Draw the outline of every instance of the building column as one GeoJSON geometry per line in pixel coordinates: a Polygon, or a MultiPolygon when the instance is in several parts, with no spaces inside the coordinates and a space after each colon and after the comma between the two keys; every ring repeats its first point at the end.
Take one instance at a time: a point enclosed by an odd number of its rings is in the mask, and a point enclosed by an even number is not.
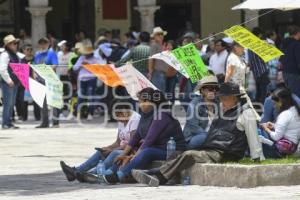
{"type": "Polygon", "coordinates": [[[46,36],[46,15],[51,9],[52,11],[52,7],[48,7],[48,0],[29,0],[29,7],[28,7],[25,9],[31,13],[31,30],[32,44],[35,50],[37,48],[38,42],[39,39],[46,36]]]}
{"type": "Polygon", "coordinates": [[[136,10],[140,12],[141,20],[141,31],[145,31],[152,32],[153,29],[155,24],[154,23],[155,12],[161,7],[156,5],[156,0],[138,0],[138,6],[134,8],[136,10]]]}

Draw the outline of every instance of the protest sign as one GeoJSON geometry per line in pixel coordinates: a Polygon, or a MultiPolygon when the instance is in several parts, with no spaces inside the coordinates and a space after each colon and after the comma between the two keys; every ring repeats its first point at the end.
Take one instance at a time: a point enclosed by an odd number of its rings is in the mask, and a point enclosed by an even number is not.
{"type": "Polygon", "coordinates": [[[40,76],[45,80],[46,86],[46,92],[47,104],[51,106],[59,109],[63,107],[63,85],[62,83],[57,76],[54,71],[50,66],[44,65],[31,65],[31,66],[39,76],[40,76]]]}
{"type": "Polygon", "coordinates": [[[189,78],[189,76],[186,70],[176,58],[170,51],[165,51],[158,53],[151,56],[151,58],[155,59],[159,59],[162,60],[169,65],[175,69],[180,73],[187,78],[189,78]]]}
{"type": "Polygon", "coordinates": [[[111,87],[116,87],[122,85],[123,85],[122,81],[113,69],[114,68],[110,65],[94,64],[87,64],[89,65],[84,65],[85,70],[86,69],[96,76],[98,76],[96,77],[105,83],[105,84],[111,87]]]}
{"type": "Polygon", "coordinates": [[[46,94],[46,87],[40,83],[35,80],[31,78],[29,78],[29,88],[30,94],[33,100],[42,108],[43,106],[44,101],[46,94]]]}
{"type": "Polygon", "coordinates": [[[26,90],[29,90],[29,74],[30,72],[29,65],[24,63],[11,63],[9,64],[14,73],[20,81],[22,85],[23,85],[26,90]]]}
{"type": "Polygon", "coordinates": [[[116,68],[113,68],[114,70],[118,75],[122,81],[127,91],[132,98],[136,100],[137,98],[137,93],[143,89],[149,87],[154,88],[152,89],[157,89],[148,79],[130,64],[126,64],[126,65],[116,68]]]}
{"type": "Polygon", "coordinates": [[[182,47],[172,50],[172,53],[181,64],[184,68],[189,76],[193,84],[194,83],[195,83],[202,79],[202,77],[208,75],[208,71],[199,54],[199,53],[194,45],[195,44],[189,44],[182,47]]]}
{"type": "Polygon", "coordinates": [[[260,57],[266,62],[268,62],[273,59],[283,55],[283,53],[273,45],[269,44],[265,41],[262,40],[249,31],[243,27],[238,25],[236,25],[224,31],[224,33],[245,48],[248,48],[260,57]]]}
{"type": "Polygon", "coordinates": [[[54,80],[52,79],[48,79],[50,80],[46,80],[46,94],[47,104],[53,107],[60,109],[63,107],[63,84],[59,81],[54,80]]]}

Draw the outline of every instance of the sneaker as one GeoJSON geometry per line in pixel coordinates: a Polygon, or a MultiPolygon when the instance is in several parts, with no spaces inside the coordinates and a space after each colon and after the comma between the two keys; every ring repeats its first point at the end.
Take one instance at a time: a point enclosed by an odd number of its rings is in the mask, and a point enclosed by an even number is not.
{"type": "Polygon", "coordinates": [[[82,172],[77,172],[76,175],[77,180],[82,183],[87,183],[94,184],[99,183],[99,180],[97,176],[93,174],[85,172],[81,173],[82,172]]]}
{"type": "Polygon", "coordinates": [[[68,119],[64,116],[65,115],[61,113],[59,116],[59,120],[61,120],[62,121],[68,119]]]}
{"type": "Polygon", "coordinates": [[[71,167],[67,165],[66,165],[64,161],[60,161],[60,165],[62,169],[62,170],[66,177],[69,182],[71,182],[75,180],[76,178],[76,169],[71,167]]]}
{"type": "Polygon", "coordinates": [[[89,119],[89,121],[93,120],[93,117],[90,113],[87,118],[88,121],[89,119]]]}
{"type": "Polygon", "coordinates": [[[159,185],[159,181],[157,177],[147,174],[145,171],[139,170],[132,170],[132,175],[135,180],[139,183],[146,184],[150,186],[151,187],[158,187],[159,185]]]}
{"type": "Polygon", "coordinates": [[[3,125],[2,128],[2,130],[7,130],[11,129],[11,127],[7,125],[3,125]]]}
{"type": "Polygon", "coordinates": [[[10,129],[18,129],[21,128],[12,124],[10,127],[10,129]]]}
{"type": "Polygon", "coordinates": [[[106,184],[115,184],[119,182],[118,176],[115,174],[111,174],[109,175],[105,175],[103,176],[103,180],[104,180],[106,184]]]}

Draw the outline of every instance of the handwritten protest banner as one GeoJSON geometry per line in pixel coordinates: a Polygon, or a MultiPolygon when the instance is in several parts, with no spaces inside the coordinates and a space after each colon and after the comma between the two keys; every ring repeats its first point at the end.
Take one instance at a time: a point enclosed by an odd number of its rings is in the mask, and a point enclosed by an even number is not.
{"type": "Polygon", "coordinates": [[[149,87],[154,88],[152,89],[157,89],[148,79],[130,64],[126,64],[126,65],[116,68],[113,68],[113,69],[118,75],[122,81],[127,91],[132,98],[136,100],[137,98],[137,93],[143,89],[149,87]]]}
{"type": "Polygon", "coordinates": [[[265,62],[269,62],[269,61],[282,55],[284,54],[278,49],[272,45],[267,43],[267,42],[262,40],[243,27],[238,25],[236,25],[224,31],[224,33],[242,46],[249,49],[255,53],[262,58],[265,62]]]}
{"type": "Polygon", "coordinates": [[[46,96],[46,87],[40,83],[35,80],[31,78],[29,78],[29,88],[30,94],[33,100],[42,108],[44,103],[44,100],[46,96]]]}
{"type": "Polygon", "coordinates": [[[197,50],[194,44],[189,44],[182,47],[174,49],[172,53],[181,64],[184,68],[189,76],[193,84],[200,80],[205,76],[208,75],[208,71],[197,50]]]}
{"type": "Polygon", "coordinates": [[[187,78],[189,78],[189,76],[186,70],[176,58],[170,51],[165,51],[158,53],[151,56],[151,58],[155,59],[159,59],[162,60],[169,65],[175,69],[180,73],[187,78]]]}
{"type": "Polygon", "coordinates": [[[29,65],[24,63],[10,63],[9,65],[13,71],[14,73],[20,81],[22,85],[23,85],[26,90],[29,90],[29,74],[30,72],[29,65]]]}
{"type": "Polygon", "coordinates": [[[54,71],[50,66],[44,65],[30,65],[38,75],[45,79],[46,87],[46,94],[47,104],[53,107],[60,109],[63,107],[63,85],[62,83],[57,76],[54,71]]]}
{"type": "Polygon", "coordinates": [[[84,68],[91,72],[91,73],[95,75],[108,86],[113,87],[122,86],[123,84],[123,83],[119,77],[113,69],[111,65],[93,64],[87,64],[89,65],[84,65],[84,68]]]}

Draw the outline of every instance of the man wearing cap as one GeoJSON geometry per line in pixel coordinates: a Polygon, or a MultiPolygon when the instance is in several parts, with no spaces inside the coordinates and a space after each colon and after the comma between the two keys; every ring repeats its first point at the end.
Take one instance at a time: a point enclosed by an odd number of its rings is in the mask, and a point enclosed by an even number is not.
{"type": "MultiPolygon", "coordinates": [[[[165,92],[166,88],[166,73],[168,69],[168,66],[164,61],[156,59],[149,59],[148,68],[148,74],[147,76],[150,81],[160,90],[164,92],[165,92]]],[[[164,36],[168,33],[165,31],[160,27],[155,27],[152,34],[151,35],[153,38],[153,42],[150,46],[150,56],[159,53],[163,51],[163,46],[164,36]]]]}
{"type": "Polygon", "coordinates": [[[216,99],[216,93],[219,89],[217,78],[214,76],[206,76],[199,82],[195,89],[195,93],[200,91],[200,95],[195,94],[192,99],[188,106],[187,111],[187,120],[183,130],[183,132],[187,145],[187,149],[191,150],[200,148],[203,143],[207,137],[208,131],[214,118],[215,118],[218,111],[218,105],[216,99]]]}
{"type": "Polygon", "coordinates": [[[97,82],[97,80],[96,76],[83,67],[84,64],[106,64],[94,56],[94,50],[91,42],[86,41],[82,43],[82,48],[78,51],[80,51],[81,55],[73,67],[73,70],[78,72],[78,87],[79,85],[78,91],[77,112],[77,116],[79,119],[81,115],[79,110],[82,106],[81,104],[83,103],[84,99],[87,99],[89,104],[88,107],[88,120],[92,120],[93,118],[93,106],[91,105],[93,101],[93,97],[95,94],[95,90],[97,82]]]}
{"type": "Polygon", "coordinates": [[[22,58],[17,54],[18,44],[19,40],[17,39],[12,35],[8,35],[3,39],[4,45],[4,51],[0,56],[0,73],[2,80],[2,85],[1,83],[2,88],[3,98],[3,106],[2,125],[2,129],[15,129],[19,127],[14,126],[12,122],[13,110],[15,104],[16,94],[18,89],[19,81],[17,77],[9,66],[10,63],[20,63],[22,58]]]}
{"type": "MultiPolygon", "coordinates": [[[[55,70],[58,64],[58,58],[55,52],[54,51],[49,49],[50,45],[50,40],[49,42],[48,38],[44,37],[44,38],[39,39],[38,43],[39,47],[39,51],[35,54],[33,63],[36,64],[42,64],[51,65],[54,71],[55,70]]],[[[48,128],[49,126],[48,106],[45,98],[44,102],[43,107],[41,110],[41,117],[42,121],[40,125],[35,128],[48,128]]],[[[45,84],[45,80],[41,77],[37,75],[34,76],[36,76],[36,80],[42,83],[43,84],[45,84]]],[[[56,127],[58,126],[58,121],[53,121],[53,126],[56,127]]],[[[54,109],[54,114],[56,117],[56,112],[54,109]]]]}
{"type": "Polygon", "coordinates": [[[213,121],[207,137],[200,150],[191,150],[183,153],[173,160],[168,161],[158,169],[153,169],[148,171],[134,170],[132,172],[133,177],[139,182],[152,186],[156,186],[164,184],[173,177],[196,163],[217,163],[229,161],[237,161],[243,158],[248,145],[250,149],[251,158],[258,161],[264,159],[262,151],[262,146],[258,138],[256,119],[252,109],[249,108],[247,104],[240,106],[243,101],[240,97],[242,94],[240,93],[239,86],[233,83],[225,83],[220,86],[220,91],[218,95],[221,102],[221,109],[219,113],[219,117],[213,121]]]}

